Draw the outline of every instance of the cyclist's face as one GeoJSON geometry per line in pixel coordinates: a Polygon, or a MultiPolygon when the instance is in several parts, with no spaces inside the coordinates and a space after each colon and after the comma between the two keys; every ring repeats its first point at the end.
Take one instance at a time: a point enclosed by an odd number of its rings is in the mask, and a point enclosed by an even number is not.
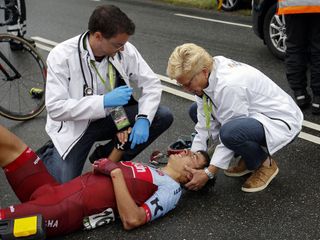
{"type": "Polygon", "coordinates": [[[170,155],[170,158],[173,163],[185,166],[196,169],[202,169],[206,165],[206,161],[204,156],[200,153],[198,152],[194,153],[190,151],[186,151],[186,152],[178,154],[172,155],[170,155]]]}
{"type": "Polygon", "coordinates": [[[129,37],[129,35],[125,33],[121,33],[111,38],[107,39],[103,37],[101,39],[101,50],[103,51],[104,55],[111,56],[111,57],[115,56],[117,52],[122,51],[124,50],[124,46],[127,41],[128,41],[129,37]]]}

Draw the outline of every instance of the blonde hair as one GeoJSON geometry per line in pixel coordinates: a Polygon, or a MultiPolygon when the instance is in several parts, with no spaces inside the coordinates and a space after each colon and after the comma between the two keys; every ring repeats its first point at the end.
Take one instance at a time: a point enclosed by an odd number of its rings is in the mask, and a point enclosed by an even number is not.
{"type": "Polygon", "coordinates": [[[213,59],[211,55],[207,51],[201,47],[195,44],[191,43],[186,43],[177,47],[176,47],[169,58],[168,62],[167,71],[167,75],[172,79],[176,79],[182,76],[187,76],[191,77],[198,73],[206,67],[210,72],[212,69],[213,59]]]}

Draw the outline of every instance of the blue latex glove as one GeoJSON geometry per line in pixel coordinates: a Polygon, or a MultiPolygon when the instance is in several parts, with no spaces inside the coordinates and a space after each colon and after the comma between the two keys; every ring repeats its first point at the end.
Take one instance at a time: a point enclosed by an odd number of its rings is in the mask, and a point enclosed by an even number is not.
{"type": "Polygon", "coordinates": [[[148,119],[146,118],[139,118],[135,123],[130,135],[129,141],[131,141],[131,144],[130,148],[133,149],[134,149],[135,145],[140,144],[141,144],[147,141],[149,136],[149,128],[150,124],[148,119]]]}
{"type": "Polygon", "coordinates": [[[122,106],[127,104],[132,94],[132,90],[134,90],[126,85],[125,86],[121,86],[116,88],[110,92],[106,93],[104,96],[104,108],[109,107],[122,106]]]}

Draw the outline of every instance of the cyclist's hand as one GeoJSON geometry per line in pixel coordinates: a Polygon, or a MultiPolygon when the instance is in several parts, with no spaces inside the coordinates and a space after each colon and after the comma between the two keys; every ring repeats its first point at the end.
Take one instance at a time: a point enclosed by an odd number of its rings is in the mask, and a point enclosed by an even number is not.
{"type": "Polygon", "coordinates": [[[128,141],[128,137],[131,132],[131,127],[129,127],[129,128],[120,132],[119,132],[116,134],[119,142],[122,144],[124,144],[128,141]]]}
{"type": "Polygon", "coordinates": [[[112,161],[107,158],[102,158],[104,159],[101,159],[94,161],[93,165],[94,171],[94,173],[99,173],[106,174],[104,175],[110,176],[111,172],[115,169],[120,167],[116,164],[116,163],[112,161]]]}

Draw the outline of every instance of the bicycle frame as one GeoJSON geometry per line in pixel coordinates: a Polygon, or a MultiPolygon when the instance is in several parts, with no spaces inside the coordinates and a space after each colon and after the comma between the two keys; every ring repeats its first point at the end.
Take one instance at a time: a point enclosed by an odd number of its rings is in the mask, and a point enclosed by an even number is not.
{"type": "Polygon", "coordinates": [[[0,58],[8,65],[15,75],[14,76],[10,76],[10,74],[6,70],[3,65],[3,64],[0,63],[0,70],[6,77],[7,78],[2,80],[6,81],[10,81],[21,78],[21,75],[16,69],[5,56],[0,50],[0,58]]]}

